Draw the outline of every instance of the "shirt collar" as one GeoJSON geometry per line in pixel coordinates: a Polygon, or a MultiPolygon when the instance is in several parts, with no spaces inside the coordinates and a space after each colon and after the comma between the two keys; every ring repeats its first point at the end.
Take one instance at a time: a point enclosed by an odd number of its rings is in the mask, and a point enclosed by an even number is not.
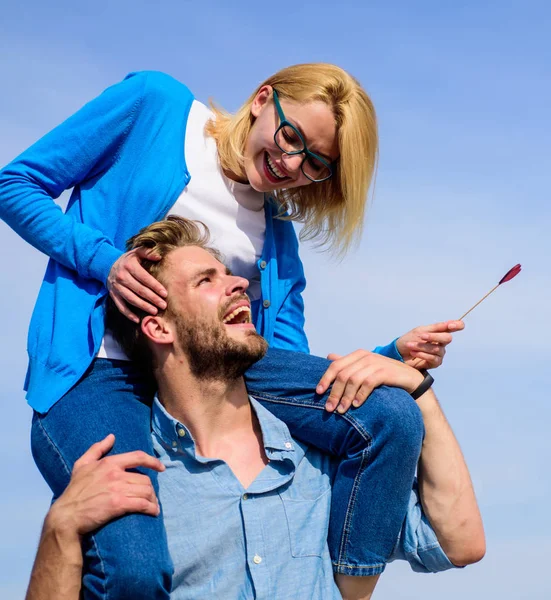
{"type": "MultiPolygon", "coordinates": [[[[249,396],[252,407],[256,414],[260,425],[264,447],[267,457],[271,460],[290,460],[296,467],[305,453],[305,448],[293,439],[286,424],[271,413],[253,398],[249,396]]],[[[152,408],[152,428],[154,432],[165,446],[174,450],[188,448],[195,454],[195,444],[189,429],[182,423],[169,414],[156,396],[152,408]]]]}

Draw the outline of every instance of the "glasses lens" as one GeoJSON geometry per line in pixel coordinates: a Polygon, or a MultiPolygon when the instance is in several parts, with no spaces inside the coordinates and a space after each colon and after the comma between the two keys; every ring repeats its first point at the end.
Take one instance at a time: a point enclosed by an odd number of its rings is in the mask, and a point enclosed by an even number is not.
{"type": "Polygon", "coordinates": [[[302,152],[304,149],[304,143],[298,132],[292,127],[286,125],[279,128],[276,133],[275,140],[280,149],[284,152],[302,152]]]}
{"type": "Polygon", "coordinates": [[[318,181],[326,179],[330,177],[332,173],[331,168],[327,165],[314,157],[310,155],[306,157],[305,161],[303,162],[302,167],[304,174],[309,178],[315,181],[318,181]]]}

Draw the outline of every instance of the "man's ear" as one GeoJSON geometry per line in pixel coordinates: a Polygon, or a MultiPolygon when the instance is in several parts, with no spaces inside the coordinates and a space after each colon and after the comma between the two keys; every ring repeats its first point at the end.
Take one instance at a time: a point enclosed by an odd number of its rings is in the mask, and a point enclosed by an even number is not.
{"type": "Polygon", "coordinates": [[[141,329],[145,336],[154,343],[159,344],[170,344],[174,342],[174,337],[171,325],[167,322],[165,318],[151,315],[146,315],[141,322],[141,329]]]}
{"type": "Polygon", "coordinates": [[[272,96],[272,87],[268,85],[263,85],[258,91],[252,103],[251,108],[251,113],[255,118],[259,116],[262,111],[264,107],[268,102],[272,96]]]}

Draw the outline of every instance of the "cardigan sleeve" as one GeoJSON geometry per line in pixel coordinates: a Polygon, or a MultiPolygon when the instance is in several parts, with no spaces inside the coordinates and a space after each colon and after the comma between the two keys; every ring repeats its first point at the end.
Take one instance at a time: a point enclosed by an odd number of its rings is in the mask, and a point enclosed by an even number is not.
{"type": "Polygon", "coordinates": [[[377,346],[373,351],[373,352],[401,362],[404,362],[402,357],[397,347],[397,343],[398,337],[394,341],[385,346],[377,346]]]}
{"type": "Polygon", "coordinates": [[[0,217],[23,238],[35,247],[60,263],[78,272],[81,276],[105,282],[113,262],[122,254],[102,232],[77,221],[72,215],[64,213],[55,201],[63,191],[83,184],[90,183],[113,165],[140,108],[146,78],[146,74],[133,74],[107,90],[34,144],[0,171],[0,217]]]}

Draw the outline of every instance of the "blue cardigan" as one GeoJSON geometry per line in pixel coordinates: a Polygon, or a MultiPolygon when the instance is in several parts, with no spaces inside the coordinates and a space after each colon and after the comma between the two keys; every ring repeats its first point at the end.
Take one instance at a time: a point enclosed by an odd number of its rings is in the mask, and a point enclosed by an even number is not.
{"type": "MultiPolygon", "coordinates": [[[[37,411],[44,413],[79,381],[97,353],[104,333],[104,298],[107,293],[105,284],[112,265],[123,254],[126,240],[143,227],[166,216],[191,178],[186,165],[184,151],[186,127],[193,96],[186,86],[167,75],[157,72],[131,73],[121,82],[109,88],[40,140],[0,171],[0,216],[22,237],[50,258],[31,321],[28,337],[29,364],[25,385],[28,403],[37,411]],[[65,214],[54,201],[65,189],[73,190],[65,214]]],[[[295,231],[291,222],[274,218],[278,208],[269,200],[265,205],[266,236],[263,254],[258,263],[261,274],[261,302],[256,318],[256,328],[271,346],[303,352],[309,352],[305,334],[302,294],[305,282],[295,231]]],[[[375,350],[394,358],[400,358],[395,344],[375,350]]]]}

